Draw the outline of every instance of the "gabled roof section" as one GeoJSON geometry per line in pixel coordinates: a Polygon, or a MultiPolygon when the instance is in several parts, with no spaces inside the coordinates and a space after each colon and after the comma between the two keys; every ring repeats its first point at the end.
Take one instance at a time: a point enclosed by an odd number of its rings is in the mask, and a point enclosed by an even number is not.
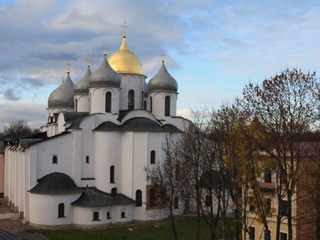
{"type": "Polygon", "coordinates": [[[81,191],[76,185],[73,180],[67,175],[63,173],[58,172],[54,172],[45,176],[38,180],[38,184],[28,192],[35,194],[53,195],[57,195],[74,194],[81,193],[81,191]]]}
{"type": "Polygon", "coordinates": [[[133,204],[136,202],[122,194],[117,194],[119,193],[112,194],[101,191],[94,187],[84,187],[86,188],[81,188],[82,194],[77,200],[71,203],[71,205],[82,207],[100,207],[116,205],[126,205],[133,204]]]}

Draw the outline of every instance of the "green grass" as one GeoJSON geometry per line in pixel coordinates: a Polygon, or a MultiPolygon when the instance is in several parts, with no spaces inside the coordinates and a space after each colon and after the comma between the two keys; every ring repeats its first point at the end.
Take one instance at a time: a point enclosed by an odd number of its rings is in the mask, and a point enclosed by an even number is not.
{"type": "MultiPolygon", "coordinates": [[[[84,240],[115,239],[123,240],[125,235],[128,240],[147,240],[151,239],[164,240],[173,239],[172,231],[170,223],[163,223],[161,224],[135,225],[125,226],[115,228],[111,228],[102,230],[70,230],[52,231],[42,230],[37,232],[39,232],[51,240],[62,240],[66,239],[71,240],[75,239],[78,240],[84,240]]],[[[178,239],[188,240],[195,239],[196,223],[196,218],[192,217],[187,217],[182,219],[181,219],[176,223],[178,239]]],[[[209,237],[209,230],[206,224],[201,220],[201,238],[205,239],[209,237]]],[[[228,219],[229,226],[231,226],[231,230],[229,234],[233,234],[235,225],[233,219],[228,219]]]]}

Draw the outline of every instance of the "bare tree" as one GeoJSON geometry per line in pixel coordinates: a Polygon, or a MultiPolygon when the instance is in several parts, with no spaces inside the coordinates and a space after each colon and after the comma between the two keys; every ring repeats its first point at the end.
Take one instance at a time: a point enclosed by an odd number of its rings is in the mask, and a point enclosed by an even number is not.
{"type": "Polygon", "coordinates": [[[26,121],[22,120],[17,120],[19,121],[11,121],[9,124],[9,126],[5,126],[2,134],[2,138],[4,139],[6,138],[12,140],[17,139],[21,137],[26,136],[32,133],[32,131],[30,127],[28,125],[26,121]]]}

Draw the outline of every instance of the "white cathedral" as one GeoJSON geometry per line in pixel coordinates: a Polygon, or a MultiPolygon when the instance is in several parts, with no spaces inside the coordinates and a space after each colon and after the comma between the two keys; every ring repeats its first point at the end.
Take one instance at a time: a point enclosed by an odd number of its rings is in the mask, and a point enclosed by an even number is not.
{"type": "MultiPolygon", "coordinates": [[[[40,129],[39,133],[13,141],[5,149],[5,197],[15,211],[19,212],[24,222],[39,227],[66,225],[92,227],[163,218],[168,216],[157,204],[155,194],[156,189],[146,180],[146,169],[151,169],[165,160],[164,146],[167,140],[174,141],[180,136],[189,123],[186,119],[176,116],[178,88],[177,82],[168,72],[163,61],[158,73],[146,83],[146,77],[139,59],[128,49],[125,34],[120,49],[107,59],[106,52],[100,66],[91,73],[90,64],[82,78],[74,85],[70,77],[69,68],[65,80],[50,95],[48,101],[48,119],[46,125],[40,129]]],[[[176,213],[183,212],[184,203],[180,196],[176,196],[176,213]]]]}

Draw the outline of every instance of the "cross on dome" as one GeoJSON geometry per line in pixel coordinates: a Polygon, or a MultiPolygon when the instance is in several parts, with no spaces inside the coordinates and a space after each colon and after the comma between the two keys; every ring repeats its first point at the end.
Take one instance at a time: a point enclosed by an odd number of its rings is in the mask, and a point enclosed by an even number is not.
{"type": "Polygon", "coordinates": [[[168,56],[163,52],[161,53],[162,59],[163,64],[165,62],[164,57],[168,56]]]}
{"type": "Polygon", "coordinates": [[[88,63],[87,66],[90,67],[90,63],[92,60],[90,57],[90,55],[87,59],[88,63]]]}
{"type": "Polygon", "coordinates": [[[67,74],[70,74],[70,66],[71,64],[69,59],[67,63],[65,63],[68,67],[67,74]]]}
{"type": "Polygon", "coordinates": [[[123,27],[124,31],[123,37],[125,38],[126,36],[126,28],[128,28],[128,25],[126,25],[126,21],[125,19],[123,24],[121,24],[121,27],[123,27]]]}

